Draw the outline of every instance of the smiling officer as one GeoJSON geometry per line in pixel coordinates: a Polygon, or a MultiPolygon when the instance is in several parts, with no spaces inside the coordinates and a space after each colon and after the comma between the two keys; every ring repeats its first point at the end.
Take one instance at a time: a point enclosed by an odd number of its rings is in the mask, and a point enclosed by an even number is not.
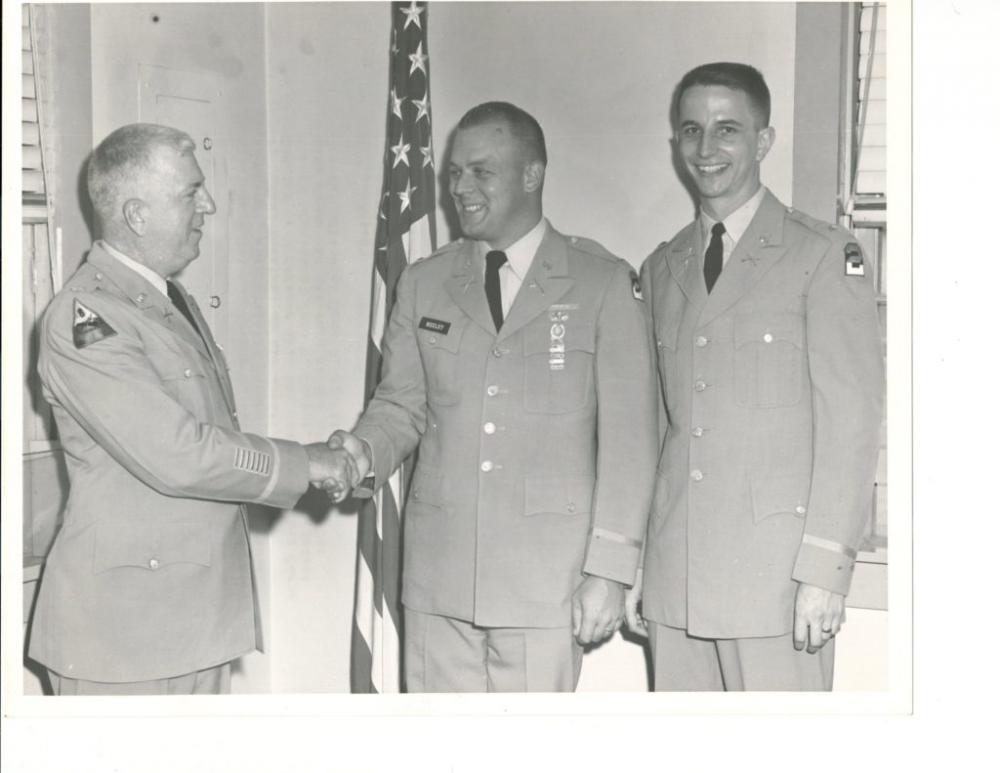
{"type": "Polygon", "coordinates": [[[420,452],[405,512],[403,602],[405,609],[404,665],[408,691],[573,691],[582,662],[582,645],[608,638],[622,622],[624,589],[633,583],[649,504],[656,456],[655,373],[638,281],[630,266],[590,240],[560,235],[541,215],[546,153],[542,130],[531,116],[513,105],[494,101],[471,109],[459,122],[450,159],[450,189],[465,238],[449,245],[404,271],[385,338],[382,382],[353,433],[334,433],[364,476],[372,462],[377,488],[419,444],[420,452]]]}
{"type": "Polygon", "coordinates": [[[699,217],[649,257],[643,267],[643,286],[652,317],[668,421],[648,534],[642,584],[629,593],[627,612],[630,629],[646,631],[636,609],[640,594],[653,646],[656,690],[796,690],[832,688],[833,638],[840,628],[856,553],[871,505],[883,394],[883,368],[876,302],[871,275],[849,233],[783,206],[760,182],[760,165],[774,142],[768,89],[759,71],[744,64],[718,63],[699,66],[684,76],[675,93],[675,143],[702,205],[699,217]]]}
{"type": "Polygon", "coordinates": [[[205,217],[216,212],[188,135],[175,129],[152,124],[130,124],[114,131],[92,152],[86,180],[101,234],[86,260],[49,305],[41,325],[39,370],[47,401],[51,403],[69,473],[70,490],[63,523],[48,556],[34,614],[28,655],[48,668],[53,691],[58,695],[228,693],[231,661],[261,644],[260,622],[244,501],[286,508],[294,505],[310,483],[333,475],[333,454],[325,443],[301,444],[240,432],[227,365],[193,299],[171,277],[198,257],[205,217]]]}

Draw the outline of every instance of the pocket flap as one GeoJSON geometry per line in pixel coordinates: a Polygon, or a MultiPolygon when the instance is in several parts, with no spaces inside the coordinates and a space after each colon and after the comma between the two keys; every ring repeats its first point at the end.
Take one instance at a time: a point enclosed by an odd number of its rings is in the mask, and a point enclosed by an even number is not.
{"type": "MultiPolygon", "coordinates": [[[[446,333],[439,330],[431,330],[418,327],[417,333],[420,341],[425,347],[455,353],[459,351],[462,335],[466,321],[461,319],[443,323],[448,325],[446,333]]],[[[436,323],[442,322],[437,320],[431,320],[436,323]]]]}
{"type": "Polygon", "coordinates": [[[758,315],[740,315],[735,318],[734,325],[734,337],[736,348],[754,342],[765,344],[780,342],[793,343],[798,348],[802,348],[804,339],[804,321],[801,316],[793,313],[758,315]]]}
{"type": "Polygon", "coordinates": [[[593,354],[596,350],[594,326],[585,321],[549,322],[545,324],[533,324],[524,331],[524,355],[547,354],[553,351],[581,351],[593,354]]]}
{"type": "Polygon", "coordinates": [[[778,514],[789,514],[802,517],[806,514],[810,488],[810,482],[808,474],[790,475],[786,474],[751,479],[751,490],[753,503],[754,523],[758,522],[770,516],[778,514]]]}
{"type": "Polygon", "coordinates": [[[150,527],[148,531],[137,530],[133,527],[115,528],[111,523],[100,523],[96,529],[93,568],[95,574],[117,567],[132,566],[155,571],[171,564],[190,563],[207,567],[211,565],[210,547],[205,541],[203,529],[194,523],[162,524],[150,527]]]}
{"type": "Polygon", "coordinates": [[[525,515],[534,515],[542,513],[587,514],[591,512],[595,478],[591,476],[569,476],[547,477],[538,476],[525,478],[525,515]]]}

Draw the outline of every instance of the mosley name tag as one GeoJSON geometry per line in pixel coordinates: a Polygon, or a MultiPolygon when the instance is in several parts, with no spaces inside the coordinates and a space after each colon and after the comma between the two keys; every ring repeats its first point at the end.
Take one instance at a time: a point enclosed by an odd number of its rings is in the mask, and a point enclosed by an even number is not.
{"type": "Polygon", "coordinates": [[[438,320],[427,317],[422,317],[419,323],[418,328],[445,335],[447,335],[451,326],[450,322],[438,320]]]}

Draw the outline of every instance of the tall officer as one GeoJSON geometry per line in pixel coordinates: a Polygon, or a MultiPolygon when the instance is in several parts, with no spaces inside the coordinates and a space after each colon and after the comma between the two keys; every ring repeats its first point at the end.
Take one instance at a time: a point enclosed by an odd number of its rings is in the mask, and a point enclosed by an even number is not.
{"type": "Polygon", "coordinates": [[[643,287],[651,313],[668,420],[647,537],[643,589],[634,588],[627,602],[628,625],[636,631],[646,628],[635,612],[640,593],[654,652],[656,690],[799,690],[832,688],[833,640],[841,625],[856,552],[871,505],[884,379],[877,311],[871,274],[850,234],[783,206],[760,182],[760,164],[773,144],[769,92],[760,72],[744,64],[714,63],[687,72],[675,92],[675,142],[701,202],[700,217],[654,251],[643,266],[643,287]]]}
{"type": "Polygon", "coordinates": [[[352,434],[334,433],[364,476],[372,461],[376,487],[419,445],[420,451],[405,512],[403,603],[405,608],[404,664],[409,691],[546,691],[575,689],[582,661],[582,645],[609,637],[622,622],[624,589],[633,583],[651,494],[656,453],[654,365],[637,277],[629,265],[590,240],[560,235],[542,216],[542,192],[546,162],[543,132],[532,116],[510,104],[495,101],[472,108],[459,122],[450,159],[450,189],[465,237],[407,268],[399,282],[396,304],[385,336],[383,380],[352,434]]]}
{"type": "Polygon", "coordinates": [[[228,692],[230,661],[260,645],[260,622],[243,501],[290,508],[309,485],[333,475],[333,454],[324,443],[306,445],[239,432],[233,393],[224,358],[193,299],[170,277],[198,257],[204,219],[216,209],[193,154],[194,142],[176,128],[134,123],[112,132],[94,151],[88,165],[87,186],[102,237],[47,310],[41,325],[39,368],[46,398],[52,405],[69,472],[70,490],[63,524],[48,555],[34,615],[29,656],[47,667],[56,694],[143,694],[228,692]]]}

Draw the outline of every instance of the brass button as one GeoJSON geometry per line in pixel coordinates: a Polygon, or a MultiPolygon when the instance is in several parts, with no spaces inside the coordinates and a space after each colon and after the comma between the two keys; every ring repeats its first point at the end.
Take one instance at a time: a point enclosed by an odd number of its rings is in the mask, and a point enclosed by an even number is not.
{"type": "Polygon", "coordinates": [[[698,380],[694,386],[695,391],[699,392],[703,392],[707,388],[707,384],[703,381],[698,380]]]}
{"type": "Polygon", "coordinates": [[[428,339],[429,343],[434,344],[438,341],[436,336],[429,336],[428,339]]]}
{"type": "Polygon", "coordinates": [[[695,341],[696,346],[700,348],[707,346],[709,340],[704,336],[698,336],[695,341]]]}
{"type": "Polygon", "coordinates": [[[802,505],[799,505],[795,507],[795,512],[800,515],[804,515],[806,512],[806,507],[802,505]]]}
{"type": "Polygon", "coordinates": [[[694,427],[691,432],[692,435],[699,438],[703,436],[705,430],[701,427],[694,427]]]}
{"type": "Polygon", "coordinates": [[[497,347],[496,347],[492,350],[492,354],[495,358],[499,358],[502,357],[504,352],[501,348],[497,347]]]}
{"type": "Polygon", "coordinates": [[[576,508],[574,503],[571,502],[566,505],[566,508],[567,512],[571,513],[575,513],[576,512],[576,508]]]}
{"type": "Polygon", "coordinates": [[[185,378],[190,378],[192,375],[192,371],[189,367],[188,369],[185,369],[184,374],[185,378]]]}
{"type": "Polygon", "coordinates": [[[149,559],[148,565],[151,570],[157,570],[160,566],[160,562],[155,558],[149,559]]]}
{"type": "Polygon", "coordinates": [[[496,385],[489,385],[486,390],[488,396],[492,397],[496,396],[499,392],[499,387],[496,385]]]}
{"type": "Polygon", "coordinates": [[[496,432],[496,425],[492,422],[486,422],[483,427],[485,434],[491,435],[496,432]]]}
{"type": "Polygon", "coordinates": [[[704,479],[704,475],[701,470],[696,469],[691,472],[690,477],[695,481],[700,481],[704,479]]]}
{"type": "Polygon", "coordinates": [[[491,460],[487,460],[481,463],[480,469],[484,472],[491,472],[494,468],[494,464],[491,460]]]}
{"type": "Polygon", "coordinates": [[[768,333],[764,334],[763,339],[765,343],[771,343],[773,340],[773,336],[771,333],[768,333]]]}

